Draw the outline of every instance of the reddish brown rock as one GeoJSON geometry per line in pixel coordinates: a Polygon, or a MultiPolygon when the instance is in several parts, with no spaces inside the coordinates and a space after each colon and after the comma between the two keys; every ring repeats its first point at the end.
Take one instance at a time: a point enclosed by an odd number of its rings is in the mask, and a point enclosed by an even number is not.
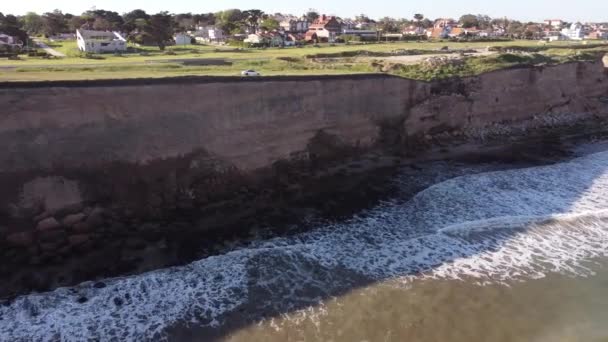
{"type": "Polygon", "coordinates": [[[17,233],[14,233],[7,236],[7,241],[11,244],[17,246],[23,247],[27,247],[31,246],[34,242],[34,234],[31,232],[21,232],[17,233]]]}
{"type": "Polygon", "coordinates": [[[71,227],[78,223],[82,221],[86,218],[86,215],[82,213],[77,213],[79,214],[74,214],[66,216],[62,221],[65,226],[71,227]]]}
{"type": "Polygon", "coordinates": [[[39,222],[36,229],[39,231],[44,231],[57,229],[61,227],[61,225],[55,218],[51,217],[48,218],[43,220],[39,222]]]}

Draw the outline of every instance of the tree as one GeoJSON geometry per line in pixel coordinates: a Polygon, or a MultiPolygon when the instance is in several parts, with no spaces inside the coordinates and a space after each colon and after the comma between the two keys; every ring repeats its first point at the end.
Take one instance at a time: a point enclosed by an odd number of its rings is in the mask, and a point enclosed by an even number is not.
{"type": "Polygon", "coordinates": [[[68,27],[68,30],[74,32],[79,29],[83,27],[87,22],[87,18],[82,16],[73,16],[73,17],[69,19],[67,23],[68,27]]]}
{"type": "Polygon", "coordinates": [[[167,43],[172,40],[174,32],[174,24],[172,16],[168,12],[164,11],[151,16],[147,23],[144,27],[144,31],[147,36],[154,42],[155,42],[161,51],[164,51],[167,43]]]}
{"type": "Polygon", "coordinates": [[[113,30],[113,25],[106,19],[102,17],[98,17],[93,20],[92,28],[93,30],[102,31],[109,31],[113,30]]]}
{"type": "Polygon", "coordinates": [[[192,13],[183,13],[181,14],[177,14],[174,19],[176,27],[176,31],[179,32],[184,32],[195,29],[195,21],[193,17],[192,13]]]}
{"type": "Polygon", "coordinates": [[[429,29],[427,28],[432,28],[434,24],[430,19],[426,18],[424,18],[420,23],[421,27],[424,28],[429,29]]]}
{"type": "Polygon", "coordinates": [[[43,31],[44,24],[43,20],[41,16],[34,12],[28,12],[21,18],[22,26],[23,30],[24,30],[31,35],[41,34],[43,31]]]}
{"type": "Polygon", "coordinates": [[[477,17],[478,24],[477,27],[482,30],[484,30],[488,29],[492,27],[492,19],[490,16],[486,15],[479,14],[477,17]]]}
{"type": "Polygon", "coordinates": [[[464,28],[470,28],[477,27],[479,26],[479,22],[477,16],[475,15],[470,14],[466,14],[466,15],[461,16],[459,20],[460,25],[464,28]]]}
{"type": "Polygon", "coordinates": [[[4,33],[8,35],[17,37],[25,44],[28,39],[28,35],[25,31],[21,29],[21,25],[18,19],[13,15],[9,14],[5,16],[0,11],[0,32],[4,33]]]}
{"type": "Polygon", "coordinates": [[[224,32],[230,34],[238,31],[242,31],[243,26],[247,24],[244,23],[245,17],[242,11],[235,9],[228,9],[230,10],[221,11],[215,14],[216,21],[216,25],[224,32]]]}
{"type": "Polygon", "coordinates": [[[215,14],[213,13],[206,13],[202,14],[197,14],[193,15],[193,19],[195,23],[202,26],[215,25],[216,21],[215,14]]]}
{"type": "Polygon", "coordinates": [[[260,26],[263,30],[270,31],[274,31],[279,29],[280,28],[280,24],[276,19],[272,18],[267,18],[262,21],[260,26]]]}
{"type": "Polygon", "coordinates": [[[399,30],[399,26],[396,20],[392,18],[388,17],[381,18],[378,24],[379,28],[384,32],[391,33],[398,32],[399,30]]]}
{"type": "Polygon", "coordinates": [[[254,33],[257,31],[258,25],[263,17],[264,16],[264,12],[260,10],[256,9],[252,9],[243,12],[243,16],[250,27],[251,28],[250,33],[254,33]]]}
{"type": "Polygon", "coordinates": [[[308,11],[304,16],[306,17],[307,21],[312,23],[320,17],[320,15],[317,10],[313,9],[309,9],[308,11]]]}
{"type": "Polygon", "coordinates": [[[44,23],[43,29],[43,33],[47,36],[52,36],[61,33],[66,32],[68,27],[64,14],[59,10],[55,10],[52,12],[48,12],[43,14],[42,18],[44,23]]]}
{"type": "Polygon", "coordinates": [[[110,31],[119,31],[123,30],[124,23],[124,19],[117,12],[102,10],[91,10],[86,12],[81,16],[91,18],[91,22],[93,29],[97,30],[110,31]]]}
{"type": "MultiPolygon", "coordinates": [[[[122,17],[123,19],[123,31],[129,35],[134,32],[138,28],[137,21],[141,19],[147,21],[150,17],[145,11],[140,9],[137,9],[127,13],[124,13],[122,17]]],[[[139,27],[140,29],[143,27],[139,27]]]]}
{"type": "Polygon", "coordinates": [[[420,22],[424,19],[424,15],[418,13],[414,15],[414,20],[416,21],[417,25],[417,27],[420,27],[420,22]]]}
{"type": "Polygon", "coordinates": [[[510,21],[507,27],[507,33],[512,37],[516,37],[518,38],[522,36],[525,30],[525,27],[521,22],[517,21],[510,21]]]}
{"type": "Polygon", "coordinates": [[[372,20],[367,15],[362,13],[362,14],[359,15],[355,17],[355,21],[359,23],[370,23],[372,20]]]}

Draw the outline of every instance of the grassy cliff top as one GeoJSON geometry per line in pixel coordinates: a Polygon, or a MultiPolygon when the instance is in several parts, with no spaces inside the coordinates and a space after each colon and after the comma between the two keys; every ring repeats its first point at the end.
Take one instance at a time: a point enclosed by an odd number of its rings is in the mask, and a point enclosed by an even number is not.
{"type": "Polygon", "coordinates": [[[19,60],[0,59],[0,81],[29,81],[107,79],[189,76],[239,76],[241,70],[254,69],[266,76],[291,75],[328,75],[382,73],[423,80],[460,76],[468,76],[494,70],[522,65],[554,64],[578,60],[590,60],[608,51],[608,44],[601,43],[561,42],[542,45],[536,41],[503,41],[498,42],[403,42],[376,44],[342,45],[334,46],[326,45],[297,48],[239,49],[224,47],[197,45],[182,47],[170,47],[164,52],[152,47],[130,47],[130,51],[121,55],[106,54],[85,56],[77,51],[75,42],[49,43],[55,50],[64,53],[68,57],[48,59],[37,57],[23,57],[19,60]]]}

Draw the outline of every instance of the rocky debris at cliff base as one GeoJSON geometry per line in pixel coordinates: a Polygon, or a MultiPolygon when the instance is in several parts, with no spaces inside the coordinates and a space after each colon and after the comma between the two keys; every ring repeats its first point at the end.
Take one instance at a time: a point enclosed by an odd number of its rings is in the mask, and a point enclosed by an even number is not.
{"type": "Polygon", "coordinates": [[[79,214],[74,214],[66,216],[62,221],[63,225],[70,227],[72,227],[86,218],[86,215],[83,213],[77,213],[79,214]]]}
{"type": "Polygon", "coordinates": [[[46,231],[60,228],[61,224],[53,217],[50,217],[38,222],[36,229],[39,231],[46,231]]]}

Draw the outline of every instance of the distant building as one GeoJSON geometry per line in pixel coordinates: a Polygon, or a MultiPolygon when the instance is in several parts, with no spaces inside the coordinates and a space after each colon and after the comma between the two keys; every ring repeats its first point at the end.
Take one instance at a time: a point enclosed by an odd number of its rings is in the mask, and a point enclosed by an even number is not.
{"type": "Polygon", "coordinates": [[[426,32],[426,30],[419,26],[411,25],[404,28],[402,33],[404,34],[402,35],[419,36],[424,35],[426,32]]]}
{"type": "Polygon", "coordinates": [[[564,24],[564,21],[560,19],[548,19],[544,21],[544,24],[553,28],[560,29],[561,29],[564,24]]]}
{"type": "Polygon", "coordinates": [[[307,19],[303,18],[296,19],[290,18],[291,19],[286,19],[280,22],[280,26],[282,30],[288,33],[304,33],[308,31],[310,24],[307,19]]]}
{"type": "Polygon", "coordinates": [[[454,19],[450,18],[438,18],[440,19],[436,19],[434,23],[434,27],[435,29],[440,28],[450,28],[455,27],[457,26],[457,22],[454,19]]]}
{"type": "Polygon", "coordinates": [[[224,41],[225,37],[222,30],[213,26],[198,26],[196,31],[193,34],[196,41],[203,43],[219,43],[224,41]]]}
{"type": "Polygon", "coordinates": [[[0,33],[0,47],[4,49],[12,51],[16,49],[20,50],[23,46],[23,42],[16,37],[0,33]]]}
{"type": "Polygon", "coordinates": [[[354,36],[359,37],[363,39],[368,38],[368,39],[373,38],[379,38],[379,32],[375,30],[361,30],[346,29],[342,30],[342,35],[354,36]]]}
{"type": "Polygon", "coordinates": [[[190,35],[183,33],[179,33],[174,36],[175,44],[176,45],[181,46],[186,45],[188,45],[192,44],[192,38],[190,35]]]}
{"type": "Polygon", "coordinates": [[[126,39],[121,36],[118,32],[92,31],[88,30],[77,30],[76,34],[77,38],[77,44],[80,51],[87,52],[97,53],[126,51],[127,48],[126,39]]]}
{"type": "Polygon", "coordinates": [[[309,29],[306,34],[306,42],[335,42],[336,37],[340,34],[342,30],[342,26],[338,20],[335,17],[323,15],[313,22],[309,27],[309,29]]]}
{"type": "Polygon", "coordinates": [[[583,31],[583,26],[579,23],[574,23],[569,27],[571,28],[566,28],[561,31],[561,34],[565,37],[570,40],[583,40],[585,36],[584,29],[583,31]]]}
{"type": "Polygon", "coordinates": [[[254,46],[259,46],[278,47],[285,46],[285,40],[281,34],[274,32],[270,32],[268,33],[260,33],[252,34],[248,35],[247,39],[244,40],[245,43],[248,43],[254,46]]]}
{"type": "Polygon", "coordinates": [[[586,35],[585,39],[599,40],[603,40],[608,39],[608,31],[595,30],[586,35]]]}

